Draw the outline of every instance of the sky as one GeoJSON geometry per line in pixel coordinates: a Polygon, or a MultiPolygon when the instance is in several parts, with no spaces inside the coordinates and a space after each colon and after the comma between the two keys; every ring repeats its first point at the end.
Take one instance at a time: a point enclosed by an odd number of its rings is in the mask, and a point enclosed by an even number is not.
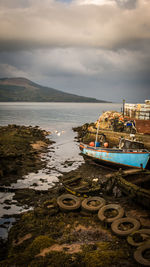
{"type": "Polygon", "coordinates": [[[7,77],[24,77],[42,85],[54,88],[66,92],[95,98],[109,101],[120,102],[124,99],[129,103],[141,103],[150,98],[150,0],[0,0],[0,78],[7,77]]]}

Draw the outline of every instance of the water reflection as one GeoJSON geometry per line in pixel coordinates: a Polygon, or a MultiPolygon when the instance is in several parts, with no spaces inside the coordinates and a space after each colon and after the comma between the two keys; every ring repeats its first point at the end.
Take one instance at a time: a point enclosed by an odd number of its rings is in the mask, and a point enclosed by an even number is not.
{"type": "MultiPolygon", "coordinates": [[[[46,155],[42,155],[42,160],[47,160],[47,167],[44,169],[36,173],[31,173],[11,185],[11,188],[31,188],[37,190],[46,190],[52,187],[55,183],[59,181],[58,178],[64,172],[68,172],[75,169],[82,164],[83,160],[82,156],[79,155],[80,152],[78,144],[74,140],[76,133],[72,132],[72,127],[78,126],[88,122],[92,122],[96,121],[102,112],[108,110],[113,110],[120,111],[121,105],[123,104],[83,103],[0,103],[0,125],[5,125],[12,124],[32,126],[38,125],[41,128],[51,132],[51,135],[47,137],[56,142],[56,143],[49,147],[49,151],[46,155]]],[[[3,216],[5,215],[9,216],[15,214],[28,210],[28,208],[19,206],[17,202],[13,200],[14,193],[0,193],[0,199],[1,203],[0,212],[0,227],[0,236],[6,237],[9,230],[13,222],[14,218],[7,218],[7,222],[3,216]]]]}
{"type": "Polygon", "coordinates": [[[18,204],[16,200],[13,200],[15,193],[12,193],[0,192],[0,201],[1,205],[0,206],[0,238],[7,239],[8,235],[8,232],[12,226],[12,224],[17,220],[14,218],[8,216],[11,216],[15,214],[19,214],[21,213],[32,209],[31,207],[29,208],[25,206],[20,206],[16,205],[18,204]],[[7,216],[7,217],[4,216],[8,215],[7,216]]]}

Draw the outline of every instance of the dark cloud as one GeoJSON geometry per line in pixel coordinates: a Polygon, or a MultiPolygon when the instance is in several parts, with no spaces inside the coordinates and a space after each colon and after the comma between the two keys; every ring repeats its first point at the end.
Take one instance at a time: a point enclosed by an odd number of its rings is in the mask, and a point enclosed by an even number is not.
{"type": "Polygon", "coordinates": [[[138,4],[138,0],[115,0],[119,7],[128,9],[132,9],[136,8],[137,4],[138,4]]]}
{"type": "Polygon", "coordinates": [[[40,84],[44,85],[72,93],[89,96],[112,101],[121,101],[123,97],[128,101],[138,101],[140,102],[149,97],[150,73],[149,69],[150,63],[149,55],[144,53],[122,50],[116,52],[96,49],[70,48],[59,49],[55,48],[56,49],[44,50],[22,51],[18,52],[2,53],[0,55],[0,71],[1,77],[6,77],[24,76],[40,84]]]}
{"type": "Polygon", "coordinates": [[[123,97],[128,101],[144,101],[144,99],[149,98],[150,74],[150,19],[149,21],[150,7],[147,0],[134,1],[122,0],[75,0],[69,4],[51,0],[12,0],[14,1],[0,0],[0,77],[12,77],[23,76],[41,84],[68,92],[83,95],[114,101],[121,101],[123,97]]]}
{"type": "MultiPolygon", "coordinates": [[[[136,9],[133,9],[128,12],[124,9],[120,9],[117,5],[103,5],[99,6],[93,5],[69,5],[69,7],[62,3],[58,3],[48,0],[44,0],[42,2],[30,0],[30,5],[26,8],[19,8],[13,9],[5,7],[1,13],[0,11],[0,50],[3,51],[37,49],[43,48],[60,47],[91,47],[116,50],[114,49],[128,48],[129,44],[131,46],[150,39],[150,22],[149,18],[150,10],[150,6],[143,0],[139,4],[136,9]]],[[[117,0],[119,5],[129,6],[129,1],[117,0]]],[[[131,1],[133,7],[133,1],[131,1]]]]}
{"type": "Polygon", "coordinates": [[[2,8],[4,7],[16,9],[14,8],[25,8],[29,6],[30,4],[30,0],[11,0],[13,1],[7,0],[0,0],[0,7],[2,8]]]}

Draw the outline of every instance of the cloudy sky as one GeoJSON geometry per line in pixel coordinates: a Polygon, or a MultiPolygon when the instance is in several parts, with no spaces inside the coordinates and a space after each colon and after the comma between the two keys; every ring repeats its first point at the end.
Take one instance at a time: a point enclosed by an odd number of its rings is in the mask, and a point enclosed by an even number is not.
{"type": "Polygon", "coordinates": [[[150,0],[0,0],[0,77],[25,77],[37,83],[58,89],[63,91],[110,101],[122,101],[123,97],[128,102],[142,102],[146,99],[150,99],[150,0]]]}

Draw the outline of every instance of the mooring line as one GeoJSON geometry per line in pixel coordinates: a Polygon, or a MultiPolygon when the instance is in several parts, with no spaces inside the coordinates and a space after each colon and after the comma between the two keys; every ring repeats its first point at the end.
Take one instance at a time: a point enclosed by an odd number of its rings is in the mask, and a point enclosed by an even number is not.
{"type": "Polygon", "coordinates": [[[56,144],[52,147],[57,147],[65,144],[73,142],[73,140],[71,140],[60,144],[56,144]]]}

